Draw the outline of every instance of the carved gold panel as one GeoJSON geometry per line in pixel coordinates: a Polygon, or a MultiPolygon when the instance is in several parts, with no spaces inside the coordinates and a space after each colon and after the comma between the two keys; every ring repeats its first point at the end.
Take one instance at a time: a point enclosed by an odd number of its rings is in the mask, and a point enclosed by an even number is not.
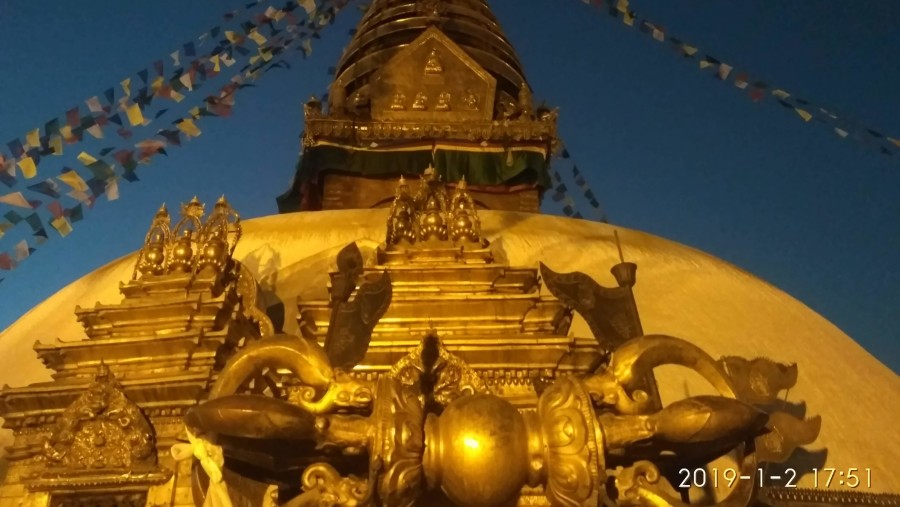
{"type": "Polygon", "coordinates": [[[375,120],[401,120],[455,122],[492,119],[497,81],[461,48],[436,27],[431,27],[408,46],[396,54],[373,78],[372,91],[372,115],[375,120]]]}

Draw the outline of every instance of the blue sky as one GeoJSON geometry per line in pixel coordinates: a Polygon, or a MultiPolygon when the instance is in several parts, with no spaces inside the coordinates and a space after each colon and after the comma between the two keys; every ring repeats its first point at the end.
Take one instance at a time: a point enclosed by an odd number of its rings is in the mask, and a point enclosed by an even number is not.
{"type": "MultiPolygon", "coordinates": [[[[900,157],[886,157],[775,104],[771,97],[754,104],[743,91],[716,79],[663,44],[575,0],[495,0],[490,3],[521,58],[536,97],[560,108],[560,134],[614,223],[676,240],[723,258],[785,290],[831,320],[894,370],[900,371],[900,157]]],[[[287,189],[298,154],[302,102],[328,85],[327,68],[335,63],[361,13],[350,8],[316,41],[311,58],[291,57],[292,68],[275,70],[262,78],[258,87],[241,91],[232,118],[203,121],[203,134],[139,170],[140,183],[121,183],[119,201],[101,200],[65,240],[55,236],[0,283],[0,328],[76,278],[140,246],[148,221],[161,202],[175,204],[196,195],[209,203],[224,192],[245,218],[276,213],[275,196],[287,189]]],[[[851,2],[831,0],[772,2],[633,0],[630,6],[640,15],[661,24],[671,34],[761,80],[890,135],[900,137],[900,2],[851,2]]],[[[0,146],[105,90],[223,22],[221,14],[244,4],[212,0],[136,2],[89,1],[0,1],[0,146]]],[[[0,240],[3,250],[11,249],[17,238],[12,234],[0,240]]]]}

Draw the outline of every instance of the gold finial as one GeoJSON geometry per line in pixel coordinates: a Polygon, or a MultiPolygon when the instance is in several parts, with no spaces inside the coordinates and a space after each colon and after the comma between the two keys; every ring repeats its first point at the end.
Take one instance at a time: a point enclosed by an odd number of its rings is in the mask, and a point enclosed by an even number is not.
{"type": "Polygon", "coordinates": [[[228,202],[224,194],[222,194],[216,203],[216,206],[228,206],[228,202]]]}
{"type": "Polygon", "coordinates": [[[458,183],[457,188],[460,190],[466,190],[467,188],[467,184],[464,174],[458,183]]]}

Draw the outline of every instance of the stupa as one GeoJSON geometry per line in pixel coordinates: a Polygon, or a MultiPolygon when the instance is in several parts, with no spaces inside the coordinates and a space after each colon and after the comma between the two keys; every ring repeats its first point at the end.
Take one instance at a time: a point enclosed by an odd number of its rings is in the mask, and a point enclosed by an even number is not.
{"type": "Polygon", "coordinates": [[[5,431],[0,506],[373,506],[456,505],[461,507],[643,505],[900,505],[900,441],[894,425],[900,418],[898,377],[835,327],[787,294],[710,255],[638,231],[538,213],[550,156],[557,147],[555,111],[534,107],[521,64],[485,1],[375,0],[345,51],[326,103],[311,99],[305,106],[303,156],[292,189],[278,199],[284,214],[243,221],[223,196],[209,211],[197,198],[181,206],[176,221],[164,206],[152,217],[142,249],[87,275],[32,309],[0,336],[0,413],[5,431]]]}

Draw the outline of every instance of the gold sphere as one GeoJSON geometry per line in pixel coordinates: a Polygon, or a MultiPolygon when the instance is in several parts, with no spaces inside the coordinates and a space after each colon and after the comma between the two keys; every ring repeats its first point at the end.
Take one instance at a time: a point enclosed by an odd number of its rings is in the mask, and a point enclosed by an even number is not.
{"type": "Polygon", "coordinates": [[[455,504],[475,507],[494,507],[507,504],[516,497],[527,480],[528,469],[527,448],[527,433],[524,421],[515,407],[501,398],[490,395],[477,394],[462,397],[452,402],[436,420],[425,430],[429,433],[426,439],[426,474],[432,475],[435,482],[440,482],[442,490],[455,504]]]}

